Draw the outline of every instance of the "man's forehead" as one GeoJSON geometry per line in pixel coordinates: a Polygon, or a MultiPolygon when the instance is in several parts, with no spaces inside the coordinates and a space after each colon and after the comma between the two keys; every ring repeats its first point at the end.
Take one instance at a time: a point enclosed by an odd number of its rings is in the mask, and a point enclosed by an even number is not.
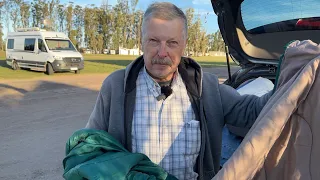
{"type": "Polygon", "coordinates": [[[147,23],[147,27],[145,32],[150,36],[161,38],[161,37],[169,39],[176,39],[181,38],[181,36],[183,33],[183,24],[181,23],[179,23],[179,19],[169,20],[165,20],[157,18],[154,18],[149,20],[149,23],[147,23]]]}
{"type": "Polygon", "coordinates": [[[167,40],[165,41],[174,40],[178,40],[182,38],[182,33],[180,33],[177,35],[168,34],[167,32],[164,32],[160,34],[161,33],[156,33],[152,31],[151,30],[148,34],[147,32],[147,37],[150,38],[154,38],[160,40],[167,40]]]}
{"type": "Polygon", "coordinates": [[[151,17],[149,18],[148,18],[147,22],[151,22],[150,21],[153,23],[160,24],[165,24],[170,23],[178,25],[180,25],[180,23],[183,24],[183,19],[176,17],[178,18],[169,19],[165,19],[157,17],[151,17]]]}

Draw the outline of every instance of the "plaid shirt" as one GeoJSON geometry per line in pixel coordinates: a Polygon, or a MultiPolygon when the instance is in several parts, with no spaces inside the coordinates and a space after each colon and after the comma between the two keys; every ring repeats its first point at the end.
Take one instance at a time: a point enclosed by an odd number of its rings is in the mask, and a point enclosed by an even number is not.
{"type": "Polygon", "coordinates": [[[196,179],[199,175],[194,172],[193,168],[196,162],[197,157],[199,154],[201,142],[200,137],[201,136],[200,132],[199,121],[196,120],[186,88],[178,71],[175,75],[172,84],[173,93],[164,100],[157,101],[156,97],[160,95],[161,91],[161,88],[158,83],[153,80],[144,67],[140,72],[136,82],[137,88],[135,110],[134,110],[132,134],[132,151],[145,154],[155,163],[158,164],[169,173],[180,179],[196,179]]]}

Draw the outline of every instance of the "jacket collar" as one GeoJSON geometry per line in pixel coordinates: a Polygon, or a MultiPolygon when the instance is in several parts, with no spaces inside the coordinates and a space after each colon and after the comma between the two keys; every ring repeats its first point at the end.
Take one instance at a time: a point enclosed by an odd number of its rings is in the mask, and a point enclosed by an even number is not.
{"type": "MultiPolygon", "coordinates": [[[[178,65],[179,72],[183,80],[186,85],[187,91],[198,98],[201,97],[202,89],[202,81],[203,73],[200,65],[194,60],[190,58],[184,57],[182,57],[179,66],[178,65]]],[[[132,90],[136,88],[136,80],[139,74],[140,69],[144,67],[144,61],[143,56],[140,56],[126,67],[125,73],[124,88],[124,92],[127,93],[131,92],[132,90]]]]}

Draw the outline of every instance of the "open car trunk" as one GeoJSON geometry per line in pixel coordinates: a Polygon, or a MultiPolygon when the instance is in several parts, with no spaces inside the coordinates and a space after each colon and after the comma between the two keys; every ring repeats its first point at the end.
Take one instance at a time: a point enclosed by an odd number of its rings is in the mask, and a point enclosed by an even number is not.
{"type": "Polygon", "coordinates": [[[250,79],[254,79],[258,77],[264,77],[274,81],[276,76],[276,71],[280,57],[284,52],[285,46],[290,42],[294,40],[305,40],[309,39],[317,43],[320,43],[320,13],[319,9],[320,5],[320,0],[273,0],[269,1],[261,0],[211,0],[214,11],[218,17],[218,22],[221,33],[227,47],[230,57],[241,66],[240,70],[234,74],[225,83],[235,88],[244,82],[250,79]]]}
{"type": "MultiPolygon", "coordinates": [[[[227,54],[230,58],[242,67],[235,73],[224,83],[237,89],[250,80],[260,77],[266,78],[275,83],[276,76],[280,58],[284,52],[286,45],[295,40],[311,40],[316,43],[320,43],[320,0],[272,0],[268,1],[264,0],[211,0],[214,11],[218,18],[218,25],[226,45],[227,54]]],[[[227,128],[231,133],[231,137],[223,136],[223,141],[228,145],[222,147],[222,160],[226,160],[234,153],[229,149],[241,141],[239,137],[244,137],[249,129],[234,127],[227,124],[227,128]],[[233,139],[232,145],[228,142],[233,139]]]]}

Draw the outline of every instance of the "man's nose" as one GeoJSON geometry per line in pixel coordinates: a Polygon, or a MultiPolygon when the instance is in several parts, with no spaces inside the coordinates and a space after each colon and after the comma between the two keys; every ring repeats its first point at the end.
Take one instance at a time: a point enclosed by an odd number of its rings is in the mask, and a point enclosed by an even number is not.
{"type": "Polygon", "coordinates": [[[158,51],[158,55],[160,58],[164,58],[168,56],[168,53],[166,47],[166,43],[161,43],[158,51]]]}

